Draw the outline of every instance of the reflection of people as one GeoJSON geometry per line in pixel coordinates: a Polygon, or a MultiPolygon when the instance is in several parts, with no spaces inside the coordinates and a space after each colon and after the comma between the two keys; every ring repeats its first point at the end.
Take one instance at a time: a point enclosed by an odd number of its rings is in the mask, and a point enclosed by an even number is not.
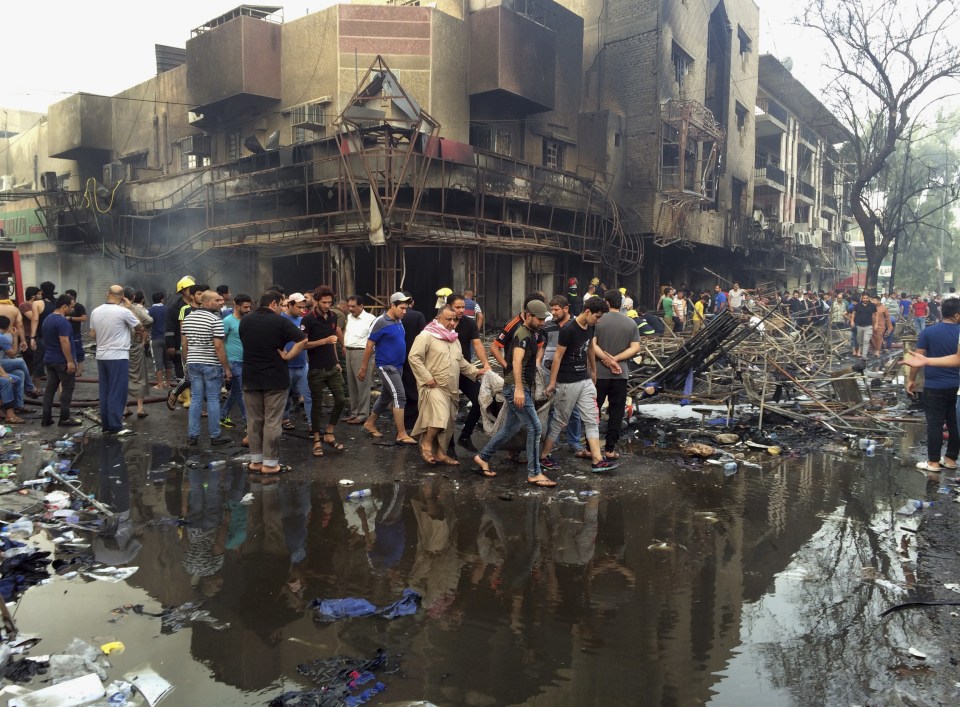
{"type": "Polygon", "coordinates": [[[368,558],[372,566],[379,569],[389,570],[397,565],[402,558],[406,542],[406,525],[402,513],[404,502],[404,486],[398,482],[394,482],[391,487],[383,487],[390,490],[382,495],[381,504],[376,517],[376,533],[373,544],[368,553],[368,558]]]}
{"type": "Polygon", "coordinates": [[[408,363],[418,384],[419,414],[411,436],[419,437],[421,457],[429,464],[439,463],[454,466],[460,463],[445,453],[452,438],[459,402],[459,381],[461,374],[474,381],[481,372],[464,359],[456,328],[456,313],[451,305],[444,304],[437,316],[416,338],[408,356],[408,363]]]}
{"type": "Polygon", "coordinates": [[[127,564],[133,561],[141,548],[139,534],[135,532],[131,516],[130,479],[122,441],[106,436],[101,442],[98,499],[115,511],[116,526],[110,525],[94,537],[92,545],[96,561],[111,566],[127,564]]]}
{"type": "Polygon", "coordinates": [[[445,484],[434,483],[433,479],[426,479],[419,487],[417,496],[411,501],[417,525],[418,535],[415,560],[407,583],[421,595],[423,606],[431,617],[446,614],[455,597],[460,575],[461,562],[456,541],[456,519],[454,505],[450,496],[450,490],[445,484]]]}
{"type": "Polygon", "coordinates": [[[302,609],[306,582],[304,566],[307,555],[307,532],[311,510],[310,487],[306,481],[300,480],[295,482],[285,478],[279,482],[277,491],[280,507],[284,541],[290,556],[290,567],[285,587],[290,596],[290,600],[302,609]]]}
{"type": "Polygon", "coordinates": [[[191,467],[187,470],[182,490],[183,515],[186,519],[186,528],[183,536],[186,546],[182,563],[191,579],[191,584],[208,597],[214,596],[222,589],[223,583],[222,575],[227,527],[224,522],[222,486],[222,471],[218,469],[191,467]]]}
{"type": "Polygon", "coordinates": [[[348,492],[344,487],[340,487],[343,505],[344,515],[350,535],[350,545],[355,546],[357,540],[362,540],[368,553],[374,546],[376,537],[376,519],[382,504],[381,500],[374,495],[369,495],[361,498],[351,499],[346,497],[348,492]]]}

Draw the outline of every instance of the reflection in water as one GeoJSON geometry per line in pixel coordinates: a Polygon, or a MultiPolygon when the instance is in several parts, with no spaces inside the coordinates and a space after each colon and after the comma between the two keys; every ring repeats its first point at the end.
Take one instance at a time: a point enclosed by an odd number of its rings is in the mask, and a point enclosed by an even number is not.
{"type": "Polygon", "coordinates": [[[148,558],[132,580],[166,606],[196,600],[230,628],[220,633],[202,625],[191,628],[191,657],[208,665],[216,679],[250,692],[252,705],[282,685],[301,684],[296,664],[335,655],[367,657],[381,647],[402,658],[403,678],[387,679],[391,701],[428,699],[440,704],[637,704],[639,687],[643,704],[777,704],[857,701],[880,687],[876,664],[892,664],[909,628],[906,615],[878,622],[876,614],[897,599],[895,584],[910,582],[912,566],[898,554],[900,534],[891,509],[923,493],[923,477],[901,471],[890,456],[855,462],[827,456],[785,459],[726,478],[721,472],[671,469],[642,487],[623,478],[595,480],[599,495],[529,493],[502,500],[496,485],[432,475],[413,483],[373,484],[368,498],[347,499],[347,488],[293,474],[253,487],[238,463],[212,469],[146,445],[105,440],[99,451],[99,497],[125,511],[130,531],[98,542],[97,557],[111,563],[134,562],[141,544],[148,558]],[[422,609],[415,617],[315,623],[306,606],[314,598],[362,597],[381,607],[397,599],[406,586],[422,594],[422,609]]]}

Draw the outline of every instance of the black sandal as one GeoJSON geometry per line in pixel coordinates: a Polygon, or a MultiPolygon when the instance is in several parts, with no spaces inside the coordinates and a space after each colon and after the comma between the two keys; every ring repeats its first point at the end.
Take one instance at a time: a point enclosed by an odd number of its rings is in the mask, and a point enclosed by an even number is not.
{"type": "Polygon", "coordinates": [[[343,444],[338,442],[335,437],[335,433],[323,433],[323,443],[328,445],[336,451],[341,452],[346,450],[343,444]],[[327,437],[333,438],[333,441],[328,440],[327,437]]]}
{"type": "Polygon", "coordinates": [[[321,441],[318,439],[313,441],[312,455],[318,458],[323,456],[322,444],[321,441]]]}

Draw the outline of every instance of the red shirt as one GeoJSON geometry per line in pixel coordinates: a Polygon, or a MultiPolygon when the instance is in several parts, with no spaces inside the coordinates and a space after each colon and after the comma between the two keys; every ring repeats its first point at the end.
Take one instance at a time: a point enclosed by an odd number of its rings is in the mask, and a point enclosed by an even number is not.
{"type": "Polygon", "coordinates": [[[923,301],[917,301],[913,305],[914,316],[919,317],[925,318],[928,314],[928,303],[923,301]]]}

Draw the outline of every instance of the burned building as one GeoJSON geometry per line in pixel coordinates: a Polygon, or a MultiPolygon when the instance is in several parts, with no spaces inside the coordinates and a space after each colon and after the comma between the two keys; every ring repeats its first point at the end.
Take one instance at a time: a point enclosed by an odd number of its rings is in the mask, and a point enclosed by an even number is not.
{"type": "Polygon", "coordinates": [[[706,286],[721,276],[750,283],[765,239],[757,236],[754,205],[758,11],[752,0],[693,2],[618,0],[564,6],[552,0],[441,0],[429,7],[407,4],[340,4],[287,22],[277,6],[242,5],[193,29],[184,49],[157,46],[157,75],[112,97],[78,93],[50,107],[49,117],[23,143],[48,179],[2,209],[33,219],[32,243],[23,242],[24,277],[42,271],[96,297],[105,282],[134,281],[145,289],[168,289],[182,273],[252,291],[278,280],[302,289],[328,282],[341,294],[356,292],[381,299],[404,287],[426,304],[440,286],[474,289],[492,324],[510,318],[530,289],[561,293],[569,276],[626,286],[650,303],[660,282],[706,286]]]}

